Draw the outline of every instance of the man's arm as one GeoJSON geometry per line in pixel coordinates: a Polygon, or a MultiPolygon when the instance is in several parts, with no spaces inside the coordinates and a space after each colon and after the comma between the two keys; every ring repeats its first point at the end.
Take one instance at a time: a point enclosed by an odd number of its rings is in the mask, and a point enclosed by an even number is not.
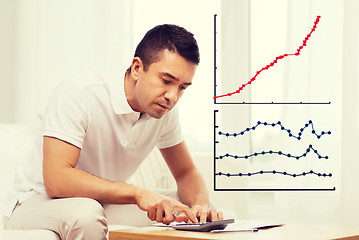
{"type": "Polygon", "coordinates": [[[44,137],[43,148],[43,175],[46,192],[49,197],[54,198],[77,197],[86,197],[94,199],[104,204],[137,204],[139,208],[147,212],[150,219],[165,223],[170,223],[173,219],[172,211],[178,211],[183,212],[191,219],[195,222],[195,217],[188,207],[181,203],[171,198],[125,183],[108,181],[95,176],[76,168],[77,163],[79,158],[81,149],[68,143],[52,137],[44,137]],[[161,216],[157,218],[156,214],[161,216]]]}
{"type": "Polygon", "coordinates": [[[162,149],[160,150],[177,183],[178,192],[179,196],[183,203],[191,207],[192,211],[200,220],[200,222],[206,222],[207,220],[214,221],[223,219],[223,212],[218,212],[214,209],[210,209],[209,203],[209,199],[207,189],[204,181],[201,175],[198,170],[194,164],[187,148],[184,142],[169,148],[162,149]]]}

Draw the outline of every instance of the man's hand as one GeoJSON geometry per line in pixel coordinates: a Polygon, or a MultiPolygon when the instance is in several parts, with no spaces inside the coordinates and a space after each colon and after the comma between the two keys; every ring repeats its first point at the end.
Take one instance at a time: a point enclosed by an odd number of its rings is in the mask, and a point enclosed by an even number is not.
{"type": "Polygon", "coordinates": [[[136,198],[136,202],[139,208],[147,212],[147,215],[150,220],[155,221],[166,224],[169,224],[175,220],[174,211],[182,212],[186,218],[193,222],[198,222],[197,218],[193,211],[187,206],[172,198],[162,195],[158,193],[149,191],[144,189],[141,189],[136,198]]]}
{"type": "MultiPolygon", "coordinates": [[[[210,209],[209,207],[205,207],[198,205],[194,205],[191,209],[192,212],[200,222],[209,222],[214,221],[223,220],[223,213],[214,209],[210,209]]],[[[182,214],[175,218],[177,222],[182,222],[182,221],[190,223],[194,222],[192,221],[185,215],[182,214]]]]}

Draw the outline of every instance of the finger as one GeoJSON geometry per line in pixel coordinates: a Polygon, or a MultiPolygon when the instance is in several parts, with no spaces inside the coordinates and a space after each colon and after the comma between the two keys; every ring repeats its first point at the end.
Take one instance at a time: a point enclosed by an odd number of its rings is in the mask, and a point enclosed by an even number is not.
{"type": "Polygon", "coordinates": [[[209,217],[210,221],[218,221],[219,220],[218,217],[217,211],[215,209],[211,209],[209,212],[209,217]]]}
{"type": "Polygon", "coordinates": [[[163,210],[162,206],[158,206],[156,209],[156,222],[157,222],[161,223],[163,218],[164,213],[163,210]]]}
{"type": "Polygon", "coordinates": [[[177,222],[188,222],[189,219],[188,218],[185,214],[182,214],[178,216],[175,218],[176,223],[177,222]]]}
{"type": "Polygon", "coordinates": [[[199,213],[200,222],[203,222],[201,223],[207,222],[208,213],[207,209],[203,208],[202,208],[199,213]]]}
{"type": "Polygon", "coordinates": [[[194,214],[195,215],[197,220],[201,222],[201,216],[204,214],[201,212],[203,209],[204,208],[198,205],[194,205],[191,209],[191,210],[194,214]]]}
{"type": "Polygon", "coordinates": [[[178,205],[175,205],[173,209],[173,210],[183,212],[188,218],[188,219],[194,223],[197,223],[198,221],[195,215],[188,206],[185,205],[178,202],[178,205]]]}
{"type": "Polygon", "coordinates": [[[224,212],[220,211],[217,213],[218,219],[219,220],[223,220],[224,218],[223,213],[224,212]]]}
{"type": "Polygon", "coordinates": [[[151,208],[147,210],[147,214],[148,218],[152,221],[155,221],[156,217],[156,212],[155,210],[157,209],[153,208],[151,208]]]}
{"type": "Polygon", "coordinates": [[[174,221],[175,217],[172,211],[172,208],[170,208],[166,207],[165,209],[164,207],[164,216],[162,221],[163,223],[168,225],[169,224],[174,221]]]}

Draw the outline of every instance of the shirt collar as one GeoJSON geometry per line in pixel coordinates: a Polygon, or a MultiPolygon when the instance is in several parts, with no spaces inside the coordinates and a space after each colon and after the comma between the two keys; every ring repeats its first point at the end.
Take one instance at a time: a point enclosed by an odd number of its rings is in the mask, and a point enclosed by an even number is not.
{"type": "Polygon", "coordinates": [[[123,114],[134,113],[136,112],[132,109],[127,100],[124,87],[124,80],[126,72],[125,68],[120,70],[115,73],[115,74],[111,75],[109,83],[109,87],[111,100],[114,112],[117,114],[123,114]]]}

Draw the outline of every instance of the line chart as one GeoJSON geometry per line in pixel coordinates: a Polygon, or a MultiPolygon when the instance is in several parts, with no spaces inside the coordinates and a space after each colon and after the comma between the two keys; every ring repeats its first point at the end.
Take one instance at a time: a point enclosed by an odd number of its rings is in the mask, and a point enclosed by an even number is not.
{"type": "Polygon", "coordinates": [[[247,176],[249,177],[262,174],[280,174],[286,176],[297,177],[309,175],[315,175],[319,177],[332,177],[332,173],[318,173],[311,170],[307,172],[297,173],[289,173],[285,171],[283,172],[274,170],[270,171],[265,171],[261,170],[261,171],[249,173],[225,173],[219,172],[215,174],[219,176],[236,177],[243,177],[247,176]]]}
{"type": "Polygon", "coordinates": [[[273,150],[259,152],[248,155],[241,156],[229,154],[229,153],[220,156],[217,158],[221,159],[230,157],[236,159],[248,159],[252,157],[256,157],[262,155],[275,154],[284,156],[289,158],[293,158],[297,160],[298,160],[301,158],[306,157],[309,152],[312,151],[317,155],[318,159],[327,159],[330,157],[326,156],[321,156],[316,149],[314,149],[312,145],[309,145],[305,152],[301,155],[297,155],[297,156],[289,154],[284,153],[281,151],[271,151],[273,150]]]}
{"type": "MultiPolygon", "coordinates": [[[[306,45],[307,47],[307,43],[310,38],[312,34],[316,29],[321,17],[322,16],[317,16],[313,26],[311,30],[307,35],[303,41],[303,42],[297,49],[295,53],[286,53],[278,56],[271,62],[257,71],[255,75],[246,83],[243,84],[235,91],[220,95],[216,95],[212,98],[215,100],[219,98],[228,97],[233,95],[234,94],[238,94],[247,86],[253,83],[262,72],[269,69],[275,65],[278,61],[291,56],[299,56],[302,50],[306,45]]],[[[216,58],[215,60],[215,65],[216,63],[216,58]]],[[[215,31],[216,33],[216,29],[215,27],[215,31]]]]}
{"type": "Polygon", "coordinates": [[[291,130],[286,128],[282,125],[281,121],[279,121],[275,123],[271,123],[258,121],[256,125],[237,133],[224,133],[221,131],[218,132],[218,135],[222,135],[228,137],[235,137],[243,135],[248,132],[251,131],[256,130],[258,126],[264,126],[273,127],[280,126],[280,130],[287,132],[289,137],[292,137],[298,139],[296,140],[301,140],[302,138],[301,137],[305,129],[311,126],[312,130],[311,133],[317,137],[319,139],[324,135],[330,135],[332,131],[322,131],[318,134],[315,130],[314,128],[313,121],[309,119],[308,123],[305,124],[303,128],[301,128],[297,134],[298,135],[294,135],[291,130]]]}
{"type": "MultiPolygon", "coordinates": [[[[214,132],[213,161],[214,191],[336,191],[335,187],[331,186],[337,177],[332,167],[333,160],[331,151],[324,146],[333,139],[325,137],[333,133],[325,129],[320,131],[314,127],[314,121],[319,125],[319,120],[315,117],[307,121],[304,120],[305,124],[297,130],[292,130],[280,121],[276,121],[266,122],[258,121],[251,127],[246,128],[239,132],[235,133],[225,133],[219,126],[223,124],[227,125],[233,113],[232,108],[236,109],[239,107],[234,107],[226,109],[222,109],[219,119],[217,118],[220,110],[214,110],[214,132]],[[270,131],[266,131],[266,138],[265,142],[261,136],[263,128],[275,129],[273,131],[280,131],[287,136],[301,141],[289,141],[285,144],[277,145],[276,140],[280,136],[270,131]],[[252,141],[257,138],[262,140],[261,144],[253,145],[249,145],[243,142],[252,141]],[[314,135],[315,139],[310,143],[306,133],[314,135]],[[248,135],[252,131],[257,131],[259,135],[248,135]],[[263,148],[264,145],[267,148],[262,150],[254,150],[251,148],[263,148]],[[297,150],[300,145],[302,150],[297,150]],[[282,149],[277,149],[285,147],[288,150],[282,149]],[[274,142],[270,142],[273,138],[274,142]],[[216,123],[219,120],[220,124],[216,123]]],[[[238,124],[248,123],[248,120],[241,121],[231,120],[232,124],[238,124]]],[[[301,119],[296,119],[296,123],[301,123],[301,119]]]]}

